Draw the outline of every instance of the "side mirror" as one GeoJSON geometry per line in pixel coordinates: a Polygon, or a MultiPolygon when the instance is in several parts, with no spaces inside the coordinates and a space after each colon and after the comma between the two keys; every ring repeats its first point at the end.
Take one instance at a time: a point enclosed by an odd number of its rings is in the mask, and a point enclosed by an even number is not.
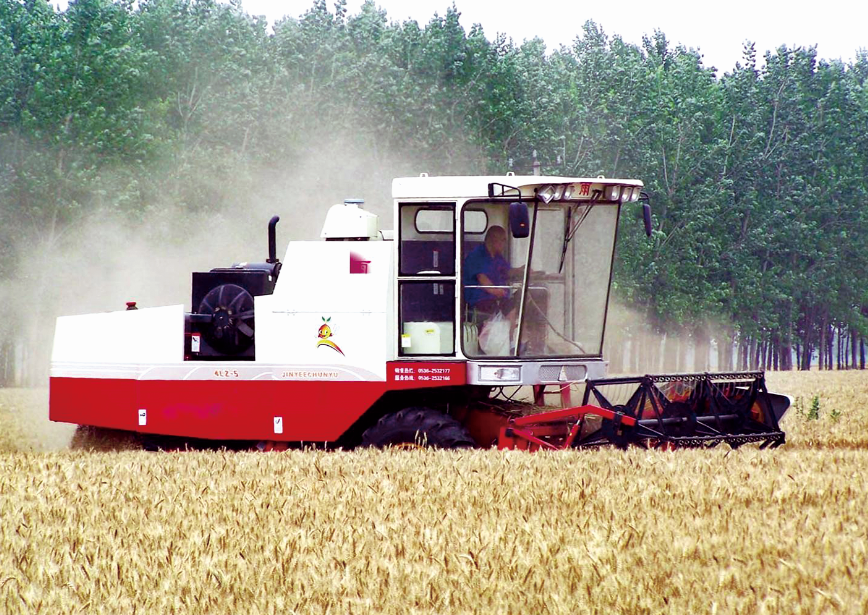
{"type": "Polygon", "coordinates": [[[509,204],[509,220],[510,230],[513,237],[518,239],[528,237],[530,229],[528,209],[526,204],[522,202],[515,202],[509,204]]]}
{"type": "Polygon", "coordinates": [[[645,231],[647,236],[650,237],[652,234],[652,221],[651,208],[650,203],[646,201],[643,204],[643,214],[645,231]]]}

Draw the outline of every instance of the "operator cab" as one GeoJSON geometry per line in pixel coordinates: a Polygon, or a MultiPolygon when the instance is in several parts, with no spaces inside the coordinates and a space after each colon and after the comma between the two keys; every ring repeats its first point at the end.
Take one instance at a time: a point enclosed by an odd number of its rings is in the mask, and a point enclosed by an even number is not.
{"type": "Polygon", "coordinates": [[[639,199],[642,183],[636,180],[584,179],[533,176],[507,177],[422,177],[395,180],[398,279],[399,357],[454,357],[485,361],[532,361],[601,358],[605,321],[620,204],[639,199]]]}

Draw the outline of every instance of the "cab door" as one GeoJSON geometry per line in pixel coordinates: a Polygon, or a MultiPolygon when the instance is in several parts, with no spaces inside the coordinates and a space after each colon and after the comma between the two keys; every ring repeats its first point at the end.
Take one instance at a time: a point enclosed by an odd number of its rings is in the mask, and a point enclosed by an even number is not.
{"type": "Polygon", "coordinates": [[[398,311],[399,317],[399,344],[398,353],[399,357],[428,356],[455,356],[456,257],[455,202],[399,203],[398,311]]]}

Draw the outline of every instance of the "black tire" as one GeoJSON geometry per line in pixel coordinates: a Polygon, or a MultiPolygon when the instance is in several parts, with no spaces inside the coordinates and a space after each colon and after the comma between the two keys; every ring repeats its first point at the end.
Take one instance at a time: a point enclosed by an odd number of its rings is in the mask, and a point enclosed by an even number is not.
{"type": "Polygon", "coordinates": [[[185,439],[172,436],[165,436],[156,434],[144,433],[140,435],[141,446],[144,450],[150,452],[176,452],[180,451],[193,450],[193,448],[185,439]]]}
{"type": "Polygon", "coordinates": [[[414,445],[445,449],[475,447],[476,445],[466,428],[453,418],[441,412],[422,407],[413,407],[383,416],[378,423],[364,432],[362,438],[362,446],[382,447],[406,445],[414,445]]]}

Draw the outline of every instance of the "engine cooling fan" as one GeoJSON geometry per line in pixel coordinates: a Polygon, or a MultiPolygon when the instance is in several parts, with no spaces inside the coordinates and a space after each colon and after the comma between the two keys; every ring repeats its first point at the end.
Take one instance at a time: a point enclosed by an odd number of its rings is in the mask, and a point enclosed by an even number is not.
{"type": "Polygon", "coordinates": [[[240,286],[233,284],[224,284],[214,288],[207,293],[198,307],[198,313],[212,316],[211,323],[203,328],[207,341],[216,349],[225,354],[237,354],[244,351],[252,344],[254,336],[254,300],[250,293],[240,286]]]}

